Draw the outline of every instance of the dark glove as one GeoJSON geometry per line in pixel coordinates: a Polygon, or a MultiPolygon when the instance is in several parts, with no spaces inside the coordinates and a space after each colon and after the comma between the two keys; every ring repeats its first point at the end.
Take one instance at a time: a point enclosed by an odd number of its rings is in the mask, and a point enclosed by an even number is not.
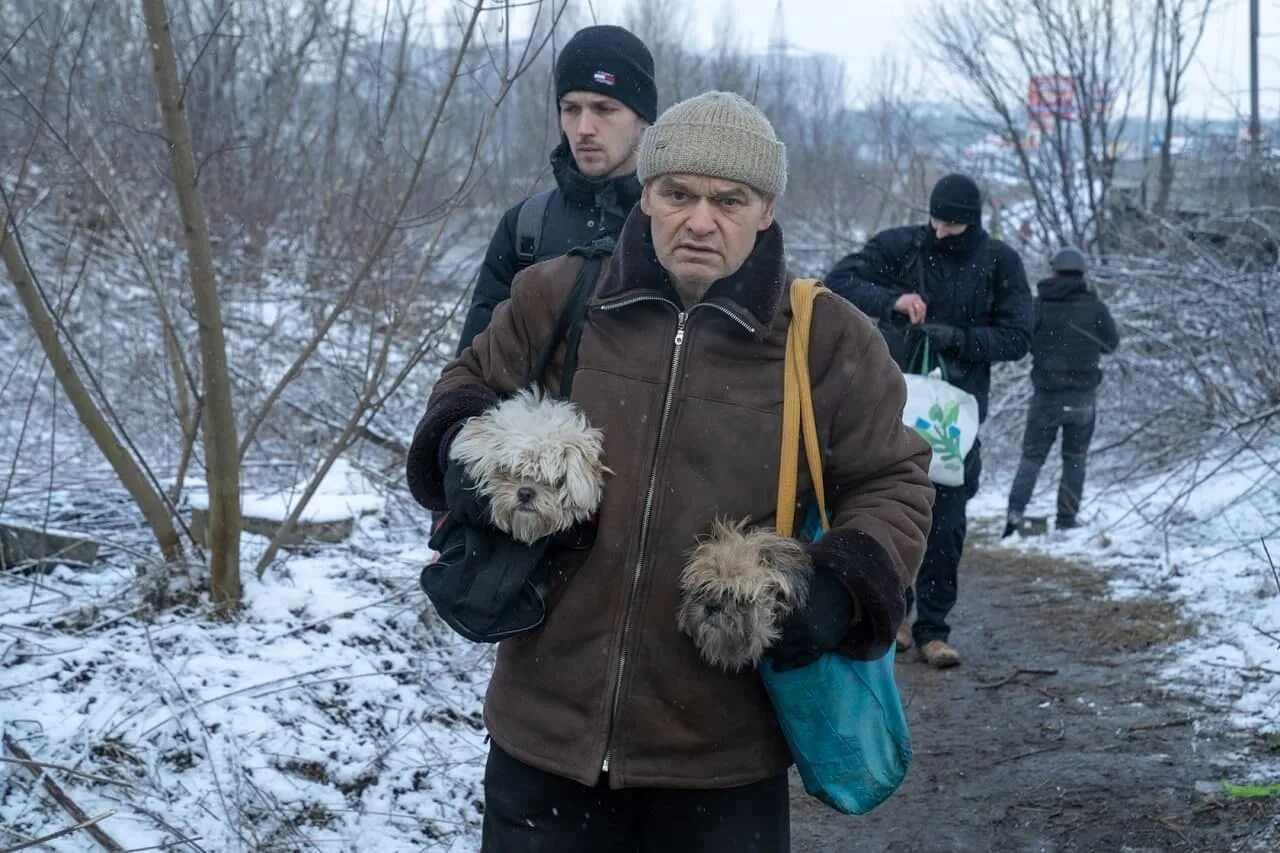
{"type": "Polygon", "coordinates": [[[847,635],[854,611],[852,598],[842,583],[826,571],[815,569],[806,606],[792,614],[784,624],[781,637],[770,649],[774,669],[780,672],[805,666],[815,661],[823,654],[837,648],[847,635]]]}
{"type": "Polygon", "coordinates": [[[595,541],[598,524],[595,514],[564,531],[553,534],[550,538],[550,546],[555,549],[574,550],[586,550],[591,548],[595,541]]]}
{"type": "Polygon", "coordinates": [[[954,356],[959,354],[966,342],[967,334],[965,330],[952,325],[944,324],[925,323],[922,328],[924,333],[934,348],[941,353],[954,356]]]}
{"type": "Polygon", "coordinates": [[[459,521],[470,527],[477,528],[484,528],[490,525],[489,502],[488,498],[480,494],[475,481],[467,474],[464,464],[450,459],[445,470],[443,484],[446,502],[451,514],[459,521]]]}

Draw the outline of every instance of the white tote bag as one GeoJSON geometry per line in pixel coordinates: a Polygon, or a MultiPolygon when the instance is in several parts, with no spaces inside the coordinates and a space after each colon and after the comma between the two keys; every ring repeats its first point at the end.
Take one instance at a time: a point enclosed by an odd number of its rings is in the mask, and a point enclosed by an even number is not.
{"type": "Polygon", "coordinates": [[[964,457],[972,448],[977,437],[979,425],[979,412],[977,400],[972,394],[945,381],[940,368],[935,368],[926,375],[905,372],[907,398],[903,412],[903,423],[915,429],[933,450],[928,475],[936,485],[959,486],[964,483],[964,457]]]}

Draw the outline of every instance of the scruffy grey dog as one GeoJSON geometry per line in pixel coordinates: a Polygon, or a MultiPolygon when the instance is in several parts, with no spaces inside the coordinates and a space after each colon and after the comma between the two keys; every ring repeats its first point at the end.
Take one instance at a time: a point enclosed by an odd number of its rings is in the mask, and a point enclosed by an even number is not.
{"type": "Polygon", "coordinates": [[[493,526],[526,543],[566,530],[589,517],[601,503],[605,474],[612,473],[603,463],[603,432],[591,426],[583,412],[572,403],[543,396],[537,388],[525,389],[479,416],[469,419],[459,430],[450,447],[449,458],[462,463],[481,494],[489,499],[493,526]]]}
{"type": "Polygon", "coordinates": [[[783,622],[792,612],[806,605],[813,568],[803,544],[767,528],[747,529],[745,520],[735,523],[717,520],[710,531],[693,549],[681,575],[682,604],[677,618],[680,629],[693,639],[705,662],[731,672],[757,665],[765,651],[779,638],[783,622]]]}

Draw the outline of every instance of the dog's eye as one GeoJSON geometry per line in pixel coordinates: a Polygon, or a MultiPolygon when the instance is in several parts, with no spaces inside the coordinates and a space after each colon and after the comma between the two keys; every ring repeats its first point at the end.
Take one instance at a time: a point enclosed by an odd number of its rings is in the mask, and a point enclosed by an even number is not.
{"type": "Polygon", "coordinates": [[[557,490],[562,489],[566,485],[567,479],[567,475],[561,475],[555,480],[554,485],[557,490]]]}

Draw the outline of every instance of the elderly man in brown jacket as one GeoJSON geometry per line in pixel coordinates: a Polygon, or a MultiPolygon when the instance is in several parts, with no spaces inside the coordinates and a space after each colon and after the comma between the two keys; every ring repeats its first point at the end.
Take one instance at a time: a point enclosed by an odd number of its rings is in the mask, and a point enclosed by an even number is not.
{"type": "MultiPolygon", "coordinates": [[[[782,427],[784,345],[790,317],[783,237],[773,212],[786,180],[785,150],[763,113],[736,95],[711,92],[672,106],[645,133],[638,156],[643,198],[625,224],[616,251],[601,269],[582,329],[571,399],[603,433],[609,476],[591,549],[552,554],[550,577],[557,579],[545,621],[537,630],[501,642],[484,707],[492,743],[485,779],[485,851],[784,851],[789,850],[788,749],[756,670],[726,671],[709,665],[677,623],[682,567],[719,518],[770,529],[775,511],[782,427]]],[[[903,592],[919,567],[932,514],[928,447],[901,422],[905,385],[873,323],[844,300],[826,297],[816,304],[811,333],[810,372],[832,531],[805,551],[814,571],[808,605],[791,619],[774,651],[776,667],[804,665],[826,650],[866,657],[886,652],[903,616],[903,592]]],[[[572,256],[541,263],[521,273],[488,330],[442,372],[416,434],[407,472],[416,498],[432,509],[446,509],[444,443],[462,422],[520,389],[568,298],[583,260],[572,256]]],[[[562,352],[542,377],[547,388],[559,388],[562,352]]],[[[812,492],[802,471],[800,493],[812,492]]]]}

